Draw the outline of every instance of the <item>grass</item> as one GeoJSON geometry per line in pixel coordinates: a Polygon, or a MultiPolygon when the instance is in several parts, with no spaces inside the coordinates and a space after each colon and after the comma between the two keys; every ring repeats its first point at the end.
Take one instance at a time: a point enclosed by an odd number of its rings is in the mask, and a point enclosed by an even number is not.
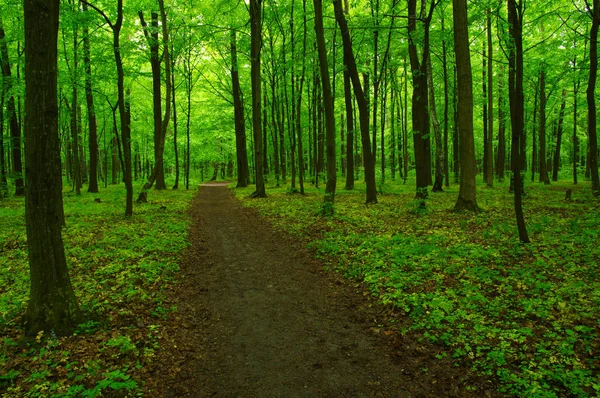
{"type": "Polygon", "coordinates": [[[514,218],[513,201],[506,182],[489,189],[482,185],[478,185],[478,204],[484,211],[476,215],[450,212],[458,196],[458,185],[453,185],[442,193],[430,193],[425,206],[414,200],[414,181],[409,180],[407,185],[391,182],[384,185],[377,205],[365,205],[364,184],[358,182],[355,191],[344,191],[339,180],[333,217],[320,216],[324,190],[307,185],[306,196],[289,193],[289,188],[269,186],[266,200],[249,199],[252,187],[235,191],[246,206],[254,207],[270,219],[276,227],[308,240],[310,246],[338,272],[364,283],[367,292],[394,309],[386,327],[395,332],[415,335],[444,347],[438,357],[450,357],[484,375],[498,380],[501,391],[512,395],[543,397],[600,395],[600,281],[597,274],[600,261],[600,213],[598,200],[592,198],[588,181],[575,186],[564,180],[549,186],[527,183],[524,211],[532,244],[519,244],[514,218]],[[564,201],[566,189],[573,189],[573,202],[564,201]]]}
{"type": "Polygon", "coordinates": [[[75,336],[66,338],[38,335],[37,339],[24,339],[20,319],[27,307],[29,280],[23,198],[0,199],[0,341],[0,392],[3,397],[93,397],[112,394],[134,396],[142,394],[144,379],[152,369],[155,354],[161,340],[161,327],[168,313],[174,310],[165,300],[165,290],[177,280],[179,268],[178,261],[187,245],[188,216],[186,211],[194,191],[172,190],[149,192],[149,204],[134,205],[134,217],[129,219],[124,217],[125,198],[123,186],[119,185],[102,189],[100,194],[76,194],[65,191],[64,200],[66,223],[63,233],[65,248],[71,279],[81,307],[88,315],[88,321],[80,325],[75,336]]]}

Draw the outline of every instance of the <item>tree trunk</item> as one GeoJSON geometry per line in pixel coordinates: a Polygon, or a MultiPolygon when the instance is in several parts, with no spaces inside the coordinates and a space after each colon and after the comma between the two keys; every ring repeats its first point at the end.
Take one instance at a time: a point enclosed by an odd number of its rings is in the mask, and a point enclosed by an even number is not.
{"type": "Polygon", "coordinates": [[[266,197],[263,172],[263,152],[262,133],[261,128],[262,124],[261,117],[261,77],[260,62],[262,42],[262,30],[261,7],[262,0],[250,0],[250,4],[251,46],[251,74],[252,96],[252,112],[255,160],[255,177],[256,189],[252,196],[255,197],[266,197]]]}
{"type": "Polygon", "coordinates": [[[519,236],[521,242],[526,243],[530,242],[528,236],[522,210],[522,193],[521,158],[519,151],[521,150],[520,140],[524,129],[524,104],[523,81],[523,54],[522,31],[522,21],[519,15],[522,15],[522,1],[517,5],[516,0],[507,0],[508,6],[508,12],[509,34],[513,44],[509,47],[509,92],[511,123],[512,131],[511,150],[512,168],[514,180],[514,202],[516,218],[519,236]]]}
{"type": "Polygon", "coordinates": [[[62,238],[63,210],[60,150],[58,130],[57,77],[57,47],[59,16],[59,0],[24,0],[25,28],[25,62],[26,84],[25,111],[25,138],[27,142],[25,156],[27,166],[26,221],[30,274],[30,290],[28,307],[24,317],[25,335],[36,336],[41,330],[48,335],[64,336],[72,333],[81,320],[79,308],[69,277],[62,238]]]}
{"type": "Polygon", "coordinates": [[[493,116],[493,51],[492,38],[492,32],[491,9],[488,8],[487,13],[487,51],[488,55],[487,86],[488,91],[487,94],[487,113],[486,117],[487,121],[487,129],[488,133],[487,148],[486,152],[488,153],[486,165],[487,172],[486,177],[486,183],[489,188],[493,187],[494,174],[493,171],[493,133],[494,129],[493,124],[494,117],[493,116]]]}
{"type": "MultiPolygon", "coordinates": [[[[91,64],[90,47],[90,35],[88,25],[84,23],[84,35],[83,39],[84,53],[85,77],[85,86],[89,132],[89,154],[90,158],[89,163],[89,173],[88,192],[93,193],[98,193],[98,153],[97,122],[93,96],[91,64]]],[[[87,12],[88,8],[87,4],[83,2],[83,11],[87,12]]]]}
{"type": "Polygon", "coordinates": [[[588,105],[588,136],[589,158],[588,164],[590,169],[591,183],[592,194],[596,197],[600,197],[600,183],[598,171],[598,155],[596,110],[595,91],[597,77],[598,61],[598,42],[598,32],[600,25],[600,0],[593,0],[593,10],[590,10],[592,21],[592,25],[590,35],[590,67],[588,83],[586,94],[588,105]]]}
{"type": "Polygon", "coordinates": [[[429,110],[434,130],[434,138],[436,146],[436,150],[435,154],[436,158],[435,179],[432,189],[433,192],[443,192],[443,182],[444,160],[444,155],[442,145],[442,134],[439,121],[437,117],[437,114],[435,98],[435,91],[433,83],[433,75],[431,63],[431,58],[429,58],[427,65],[427,74],[429,94],[429,110]]]}
{"type": "Polygon", "coordinates": [[[179,160],[178,141],[177,143],[178,131],[177,112],[176,103],[175,76],[174,72],[175,64],[175,58],[171,62],[171,74],[172,98],[173,120],[173,138],[175,161],[175,165],[176,175],[174,184],[173,189],[178,189],[179,187],[180,171],[179,160]]]}
{"type": "Polygon", "coordinates": [[[415,40],[412,36],[416,33],[417,25],[416,0],[408,0],[408,12],[409,54],[411,66],[413,87],[412,106],[412,121],[413,139],[416,173],[416,197],[422,199],[428,197],[427,188],[431,179],[430,150],[430,130],[429,97],[427,78],[427,65],[429,57],[429,31],[434,8],[437,3],[432,0],[428,15],[419,17],[423,24],[423,45],[421,59],[419,59],[419,54],[415,40]]]}
{"type": "Polygon", "coordinates": [[[500,72],[500,77],[498,80],[498,144],[496,165],[496,169],[498,181],[502,182],[504,179],[505,168],[506,158],[506,149],[505,126],[505,120],[503,106],[503,70],[501,67],[500,72]]]}
{"type": "MultiPolygon", "coordinates": [[[[3,81],[3,93],[9,93],[8,101],[6,109],[9,121],[10,141],[10,145],[12,156],[12,168],[15,174],[15,196],[21,196],[26,195],[23,180],[23,176],[21,150],[21,133],[16,111],[15,98],[12,92],[12,79],[5,34],[1,17],[0,18],[0,66],[2,71],[3,81]]],[[[0,111],[3,111],[3,107],[0,111]]]]}
{"type": "Polygon", "coordinates": [[[476,171],[473,126],[473,104],[472,77],[469,45],[468,28],[467,7],[466,0],[453,0],[454,34],[454,44],[456,56],[456,60],[458,91],[458,120],[460,140],[460,183],[459,196],[454,209],[458,211],[466,210],[476,212],[480,211],[476,199],[476,171]]]}
{"type": "Polygon", "coordinates": [[[249,175],[246,143],[245,120],[239,78],[237,55],[236,32],[232,28],[231,33],[231,72],[233,96],[236,143],[237,177],[237,187],[242,188],[247,187],[249,175]]]}
{"type": "MultiPolygon", "coordinates": [[[[449,149],[448,145],[449,135],[449,88],[448,71],[447,52],[445,34],[444,34],[442,42],[442,60],[443,68],[444,90],[444,134],[443,138],[444,144],[443,155],[444,169],[445,183],[446,187],[450,187],[449,168],[449,149]]],[[[445,32],[444,25],[444,19],[442,16],[441,24],[442,32],[445,32]]]]}
{"type": "MultiPolygon", "coordinates": [[[[153,171],[138,197],[137,202],[147,202],[147,193],[156,181],[156,189],[166,189],[166,185],[164,182],[164,153],[166,134],[171,115],[171,64],[169,50],[169,38],[165,8],[163,0],[158,0],[161,20],[161,27],[163,39],[163,54],[162,58],[165,64],[165,108],[164,117],[160,120],[161,114],[160,115],[162,98],[160,95],[160,57],[157,64],[155,58],[158,54],[158,20],[155,12],[152,13],[152,28],[151,33],[148,33],[148,28],[143,19],[143,14],[139,12],[140,19],[144,28],[144,33],[149,43],[151,50],[151,62],[153,74],[153,87],[155,142],[155,163],[153,171]],[[158,136],[156,128],[159,121],[160,122],[158,136]],[[156,45],[156,49],[152,48],[156,45]]],[[[128,135],[130,130],[128,127],[128,135]]]]}
{"type": "MultiPolygon", "coordinates": [[[[151,12],[151,24],[150,28],[146,23],[142,11],[138,13],[150,51],[150,59],[152,74],[153,110],[154,130],[154,160],[156,171],[152,174],[156,174],[155,179],[155,187],[158,191],[166,189],[166,185],[164,177],[164,138],[162,135],[162,107],[161,84],[161,58],[159,54],[159,37],[158,12],[151,12]]],[[[165,101],[170,102],[170,95],[168,95],[165,101]]]]}
{"type": "Polygon", "coordinates": [[[539,117],[540,115],[539,148],[539,182],[542,182],[547,185],[550,184],[547,168],[546,147],[546,115],[545,110],[547,101],[545,87],[545,77],[546,75],[544,70],[540,70],[539,78],[540,100],[539,117]]]}
{"type": "Polygon", "coordinates": [[[553,163],[553,172],[552,181],[558,181],[558,173],[560,164],[561,150],[561,145],[563,130],[563,124],[565,111],[566,101],[566,90],[563,89],[562,96],[562,102],[560,110],[558,123],[557,130],[556,143],[554,156],[553,163]]]}
{"type": "Polygon", "coordinates": [[[73,165],[74,171],[75,191],[78,196],[81,192],[82,180],[80,162],[79,133],[78,124],[80,120],[78,113],[79,108],[78,103],[78,28],[75,24],[73,36],[73,53],[72,88],[71,120],[71,136],[73,147],[73,165]]]}
{"type": "Polygon", "coordinates": [[[4,92],[4,88],[3,85],[0,89],[0,198],[8,196],[8,187],[6,175],[5,153],[4,144],[4,111],[3,113],[5,99],[4,92]]]}
{"type": "Polygon", "coordinates": [[[361,85],[359,76],[352,48],[352,44],[346,19],[342,9],[341,0],[334,0],[335,17],[340,29],[343,41],[344,55],[344,63],[349,72],[358,106],[364,161],[365,179],[367,188],[366,191],[366,203],[377,203],[375,178],[374,165],[370,146],[369,127],[369,111],[366,97],[361,85]]]}
{"type": "Polygon", "coordinates": [[[319,64],[322,87],[325,116],[325,125],[327,164],[327,179],[323,209],[324,213],[329,214],[333,213],[333,206],[335,197],[336,185],[336,162],[335,139],[335,117],[333,99],[328,67],[327,52],[324,34],[322,8],[322,0],[313,0],[315,11],[315,28],[319,59],[319,64]]]}

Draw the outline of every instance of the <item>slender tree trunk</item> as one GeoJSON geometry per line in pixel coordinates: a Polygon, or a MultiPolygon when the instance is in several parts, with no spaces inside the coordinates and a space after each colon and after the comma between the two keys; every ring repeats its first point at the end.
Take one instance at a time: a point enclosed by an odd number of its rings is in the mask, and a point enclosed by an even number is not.
{"type": "Polygon", "coordinates": [[[322,9],[322,0],[313,0],[315,11],[315,27],[319,59],[319,64],[323,95],[325,119],[325,125],[327,164],[327,179],[324,203],[329,203],[331,207],[323,207],[324,212],[329,214],[333,212],[333,205],[335,197],[336,185],[336,162],[335,139],[335,117],[333,99],[328,64],[324,33],[322,9]]]}
{"type": "Polygon", "coordinates": [[[173,141],[174,147],[175,163],[176,175],[174,184],[173,189],[178,189],[179,187],[180,171],[179,160],[178,141],[177,143],[178,135],[178,129],[177,112],[176,103],[175,76],[174,72],[175,64],[175,58],[171,62],[171,79],[172,93],[173,125],[173,141]]]}
{"type": "Polygon", "coordinates": [[[3,92],[9,94],[8,101],[6,109],[9,122],[10,140],[10,145],[12,156],[12,168],[15,174],[15,196],[21,196],[25,195],[25,191],[23,177],[21,150],[21,133],[16,111],[15,98],[12,92],[13,85],[10,64],[9,60],[5,34],[1,17],[0,18],[0,66],[2,71],[3,81],[3,92]]]}
{"type": "Polygon", "coordinates": [[[157,65],[156,61],[158,46],[158,20],[155,12],[152,13],[152,30],[149,34],[141,12],[139,12],[140,19],[144,28],[144,33],[149,42],[151,50],[151,62],[153,74],[153,91],[155,139],[155,162],[153,170],[142,190],[138,196],[137,202],[146,202],[148,192],[156,181],[155,189],[166,189],[166,185],[164,181],[164,152],[166,135],[171,115],[171,65],[169,49],[169,38],[166,15],[164,4],[164,0],[158,0],[161,20],[161,27],[163,42],[163,54],[162,58],[165,64],[165,109],[163,117],[161,121],[161,104],[162,98],[160,94],[161,89],[160,70],[160,57],[157,65]],[[156,130],[158,121],[160,121],[158,136],[156,130]]]}
{"type": "MultiPolygon", "coordinates": [[[[578,110],[578,97],[579,87],[580,83],[578,78],[574,84],[573,97],[573,132],[572,136],[573,154],[572,172],[573,176],[573,184],[577,186],[578,180],[578,168],[579,146],[579,142],[577,132],[578,110]]],[[[576,58],[573,63],[575,68],[576,62],[576,58]]]]}
{"type": "MultiPolygon", "coordinates": [[[[236,141],[237,179],[237,187],[242,188],[248,185],[249,172],[248,167],[248,161],[246,145],[245,119],[243,105],[241,98],[241,92],[238,68],[237,55],[236,32],[232,28],[231,33],[231,71],[234,109],[234,113],[236,141]]],[[[191,99],[188,100],[188,112],[191,107],[191,99]]],[[[189,135],[189,125],[188,127],[188,137],[189,135]]]]}
{"type": "Polygon", "coordinates": [[[505,120],[503,106],[503,84],[504,80],[502,76],[503,76],[504,72],[502,68],[500,70],[500,77],[498,80],[498,144],[496,165],[496,169],[498,181],[502,182],[504,179],[506,156],[505,120]]]}
{"type": "Polygon", "coordinates": [[[25,138],[27,142],[25,156],[27,166],[26,221],[30,275],[30,290],[28,307],[24,317],[25,335],[35,336],[41,331],[51,335],[62,336],[71,334],[82,319],[75,295],[73,291],[68,272],[62,237],[62,225],[64,221],[59,137],[58,132],[57,79],[59,0],[24,0],[25,26],[25,52],[26,93],[25,102],[25,138]]]}
{"type": "Polygon", "coordinates": [[[539,78],[540,100],[539,117],[540,115],[539,148],[539,182],[542,182],[547,185],[550,184],[547,168],[546,147],[546,114],[545,110],[547,101],[545,87],[545,77],[546,75],[544,70],[540,70],[539,78]]]}
{"type": "Polygon", "coordinates": [[[514,182],[514,199],[516,219],[520,241],[524,243],[530,242],[526,228],[522,208],[522,193],[521,158],[519,151],[521,150],[520,140],[524,129],[524,104],[523,81],[523,58],[522,25],[522,0],[517,4],[516,0],[507,0],[509,31],[509,35],[513,43],[509,48],[509,93],[512,135],[511,151],[512,167],[514,182]]]}
{"type": "Polygon", "coordinates": [[[558,181],[558,174],[560,163],[561,152],[561,148],[563,129],[563,124],[565,111],[566,101],[566,90],[563,89],[562,94],[562,102],[559,114],[559,117],[557,129],[556,143],[554,156],[553,163],[553,172],[552,181],[558,181]]]}
{"type": "Polygon", "coordinates": [[[487,148],[486,152],[488,153],[486,165],[487,172],[486,177],[486,183],[489,188],[493,187],[494,174],[493,171],[494,164],[493,163],[493,133],[494,129],[493,122],[494,120],[493,113],[493,55],[492,30],[491,9],[488,8],[487,13],[487,52],[488,56],[487,71],[487,90],[488,88],[487,97],[487,113],[486,117],[487,121],[487,129],[488,133],[487,148]]]}
{"type": "Polygon", "coordinates": [[[4,144],[4,111],[3,113],[5,99],[4,94],[4,87],[0,87],[0,198],[6,197],[8,194],[8,187],[6,175],[5,153],[4,144]]]}
{"type": "MultiPolygon", "coordinates": [[[[427,188],[431,179],[430,150],[430,131],[429,94],[427,78],[427,65],[430,54],[429,43],[429,32],[431,20],[436,3],[432,0],[427,17],[422,15],[418,18],[423,24],[423,37],[422,54],[420,60],[416,42],[413,37],[417,28],[417,13],[416,0],[408,0],[408,14],[409,54],[411,66],[413,87],[412,106],[412,121],[413,139],[416,173],[416,197],[422,199],[428,196],[427,188]]],[[[426,5],[422,2],[422,8],[426,5]]]]}
{"type": "MultiPolygon", "coordinates": [[[[443,68],[444,90],[444,129],[443,138],[444,144],[443,155],[444,169],[445,183],[446,187],[450,187],[449,166],[449,149],[448,145],[449,135],[449,88],[448,71],[447,52],[445,34],[442,43],[442,62],[443,68]]],[[[442,16],[441,24],[442,32],[445,32],[444,25],[444,19],[442,16]]]]}
{"type": "Polygon", "coordinates": [[[260,64],[262,41],[262,30],[261,7],[262,0],[250,0],[250,5],[251,45],[251,72],[252,94],[252,110],[255,162],[255,177],[256,189],[252,196],[255,197],[266,197],[263,172],[263,152],[262,133],[261,128],[262,124],[261,115],[261,75],[260,64]]]}
{"type": "Polygon", "coordinates": [[[588,104],[588,136],[589,158],[589,164],[591,180],[591,187],[594,197],[600,197],[600,183],[598,169],[598,155],[596,110],[595,91],[597,77],[598,61],[598,32],[600,25],[600,0],[593,0],[593,10],[590,10],[592,21],[592,25],[590,35],[590,67],[588,83],[586,95],[588,104]]]}
{"type": "Polygon", "coordinates": [[[80,120],[78,113],[79,108],[78,103],[78,43],[79,41],[77,24],[74,28],[73,39],[73,49],[72,92],[71,117],[71,137],[73,145],[73,163],[75,182],[75,191],[78,196],[81,192],[82,180],[80,162],[79,133],[78,124],[80,120]]]}
{"type": "Polygon", "coordinates": [[[434,131],[434,138],[436,146],[436,150],[435,154],[436,158],[435,179],[432,189],[433,192],[443,192],[443,186],[444,156],[442,144],[442,134],[439,121],[437,117],[437,114],[435,98],[435,91],[433,83],[433,75],[431,63],[431,58],[429,58],[427,65],[427,74],[429,94],[429,110],[434,131]]]}
{"type": "Polygon", "coordinates": [[[361,135],[363,150],[365,177],[367,187],[366,198],[366,203],[377,203],[375,178],[374,165],[370,146],[369,127],[369,116],[368,105],[365,94],[362,88],[352,48],[352,44],[346,19],[342,7],[341,0],[334,0],[335,17],[340,29],[343,41],[344,55],[344,62],[349,72],[359,110],[361,135]]]}
{"type": "MultiPolygon", "coordinates": [[[[93,96],[92,79],[89,29],[86,23],[83,31],[84,35],[83,39],[85,74],[85,86],[87,109],[89,132],[89,154],[90,158],[89,163],[89,175],[88,192],[93,193],[98,193],[98,153],[97,122],[93,96]]],[[[83,11],[87,12],[88,8],[87,4],[83,2],[83,11]]]]}

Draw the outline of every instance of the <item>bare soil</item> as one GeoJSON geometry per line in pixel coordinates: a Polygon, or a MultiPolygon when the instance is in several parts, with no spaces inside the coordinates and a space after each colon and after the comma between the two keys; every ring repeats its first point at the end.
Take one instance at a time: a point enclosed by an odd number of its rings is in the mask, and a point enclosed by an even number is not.
{"type": "Polygon", "coordinates": [[[189,234],[190,246],[184,257],[181,283],[169,293],[169,305],[177,305],[162,333],[161,350],[157,357],[155,370],[145,385],[148,396],[185,397],[476,397],[495,396],[493,383],[472,375],[466,368],[434,357],[441,349],[421,342],[414,336],[404,336],[381,326],[389,310],[372,302],[357,283],[346,280],[330,271],[297,239],[275,230],[253,210],[242,207],[223,184],[209,184],[201,187],[191,206],[192,223],[189,234]],[[467,386],[478,388],[473,392],[467,391],[467,386]]]}

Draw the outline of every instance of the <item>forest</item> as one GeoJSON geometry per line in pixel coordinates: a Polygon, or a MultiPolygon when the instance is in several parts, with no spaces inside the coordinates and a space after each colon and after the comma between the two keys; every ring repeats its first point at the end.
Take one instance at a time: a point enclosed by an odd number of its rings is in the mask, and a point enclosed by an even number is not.
{"type": "Polygon", "coordinates": [[[0,4],[0,391],[6,397],[184,396],[469,396],[584,397],[600,395],[600,221],[596,91],[600,0],[311,0],[2,0],[0,4]]]}

